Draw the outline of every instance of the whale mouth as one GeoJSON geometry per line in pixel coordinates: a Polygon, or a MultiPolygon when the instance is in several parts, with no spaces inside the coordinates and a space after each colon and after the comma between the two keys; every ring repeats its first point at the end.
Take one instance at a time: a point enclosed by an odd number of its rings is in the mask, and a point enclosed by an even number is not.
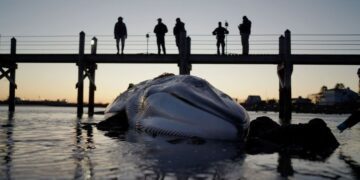
{"type": "Polygon", "coordinates": [[[218,104],[197,96],[184,96],[184,93],[176,93],[158,92],[148,96],[145,101],[142,108],[144,112],[138,118],[137,125],[140,129],[153,135],[159,134],[160,135],[176,135],[186,137],[196,137],[209,139],[228,140],[232,140],[239,139],[243,136],[244,132],[243,128],[240,122],[241,117],[236,115],[227,109],[227,108],[223,103],[218,104]]]}
{"type": "Polygon", "coordinates": [[[202,99],[202,101],[198,101],[194,102],[193,101],[183,97],[174,93],[169,93],[173,96],[179,100],[193,107],[203,111],[207,113],[211,114],[232,124],[237,127],[238,127],[239,123],[238,125],[235,120],[236,119],[240,117],[237,117],[231,112],[226,109],[223,104],[220,105],[212,102],[205,99],[202,99]]]}

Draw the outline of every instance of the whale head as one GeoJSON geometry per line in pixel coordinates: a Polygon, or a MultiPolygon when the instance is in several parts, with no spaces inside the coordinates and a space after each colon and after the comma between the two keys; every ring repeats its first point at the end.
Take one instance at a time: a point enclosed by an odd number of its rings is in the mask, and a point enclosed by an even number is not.
{"type": "Polygon", "coordinates": [[[207,139],[224,140],[242,140],[246,138],[249,127],[249,116],[244,108],[227,95],[214,87],[203,79],[194,76],[186,75],[167,75],[169,74],[154,79],[142,82],[132,87],[116,98],[114,102],[107,107],[105,111],[107,117],[111,117],[120,112],[125,112],[129,127],[154,135],[185,137],[195,137],[207,139]]]}

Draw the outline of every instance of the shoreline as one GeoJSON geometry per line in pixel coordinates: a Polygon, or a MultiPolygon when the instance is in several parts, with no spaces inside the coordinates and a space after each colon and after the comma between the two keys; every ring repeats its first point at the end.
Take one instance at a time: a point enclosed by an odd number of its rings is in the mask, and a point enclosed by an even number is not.
{"type": "MultiPolygon", "coordinates": [[[[48,103],[50,104],[42,103],[32,103],[34,104],[28,103],[23,103],[19,104],[16,104],[16,106],[40,106],[57,107],[77,107],[77,104],[75,103],[60,104],[56,104],[48,103]]],[[[100,108],[104,108],[109,104],[105,104],[97,103],[93,105],[95,106],[93,107],[100,108]]],[[[5,103],[0,103],[0,107],[3,106],[9,106],[5,103]]],[[[89,106],[88,105],[88,104],[84,104],[84,108],[89,106]]]]}
{"type": "MultiPolygon", "coordinates": [[[[315,109],[308,109],[306,110],[293,108],[292,114],[293,113],[316,114],[350,114],[357,109],[355,108],[348,108],[344,107],[340,109],[337,108],[339,107],[333,106],[335,107],[331,107],[315,109]]],[[[20,104],[16,104],[16,106],[23,106],[21,107],[28,106],[32,106],[59,107],[77,107],[76,103],[57,104],[55,103],[22,103],[20,104]]],[[[260,108],[256,109],[252,108],[248,108],[244,107],[248,112],[265,112],[263,113],[271,112],[278,113],[279,111],[278,109],[274,109],[260,108]]],[[[96,103],[94,106],[96,108],[106,108],[107,104],[96,103]]],[[[5,103],[0,103],[0,107],[5,107],[8,105],[5,103]]],[[[84,104],[84,108],[88,107],[88,104],[84,104]]]]}

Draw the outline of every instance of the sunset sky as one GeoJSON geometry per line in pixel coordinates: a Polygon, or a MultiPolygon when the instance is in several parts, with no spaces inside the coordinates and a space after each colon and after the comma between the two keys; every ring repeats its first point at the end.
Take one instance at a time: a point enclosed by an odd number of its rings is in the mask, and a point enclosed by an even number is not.
{"type": "MultiPolygon", "coordinates": [[[[91,38],[96,35],[99,40],[99,48],[98,53],[115,53],[115,42],[112,37],[114,25],[118,17],[122,16],[127,26],[129,37],[125,49],[125,53],[146,53],[146,44],[145,33],[151,33],[149,53],[155,53],[153,28],[157,24],[156,19],[161,17],[169,30],[166,39],[170,53],[176,52],[173,44],[174,38],[172,32],[176,18],[180,17],[184,23],[188,33],[192,38],[193,48],[192,53],[215,53],[215,37],[210,36],[219,21],[223,22],[228,21],[230,34],[229,39],[229,53],[241,53],[239,33],[237,27],[242,21],[242,16],[246,15],[252,22],[252,36],[250,36],[250,54],[273,54],[277,52],[277,39],[287,29],[291,30],[293,40],[336,40],[359,40],[355,43],[360,44],[360,4],[360,0],[222,0],[126,0],[75,0],[0,0],[0,54],[9,53],[9,41],[12,36],[16,37],[18,41],[18,53],[78,53],[78,33],[83,30],[86,34],[87,54],[91,38]],[[55,41],[60,42],[58,46],[45,47],[38,44],[31,47],[31,43],[35,44],[39,41],[55,41]],[[355,34],[355,36],[308,36],[298,36],[302,34],[355,34]],[[258,45],[265,41],[272,45],[258,45]],[[205,41],[205,45],[200,44],[205,41]]],[[[275,65],[193,65],[191,74],[204,78],[216,87],[233,97],[244,99],[249,95],[261,95],[263,99],[278,98],[278,90],[279,84],[275,65]]],[[[77,93],[75,86],[77,79],[77,66],[73,64],[18,64],[16,79],[17,86],[16,96],[25,99],[64,99],[75,102],[77,93]]],[[[108,64],[98,64],[96,75],[97,90],[95,96],[95,102],[110,102],[131,83],[135,83],[158,76],[164,72],[178,73],[178,68],[176,64],[171,65],[108,64]]],[[[357,92],[358,88],[357,66],[295,66],[292,78],[293,91],[293,97],[304,96],[318,92],[321,86],[325,85],[332,89],[338,81],[357,92]]],[[[327,54],[331,53],[360,54],[360,46],[302,46],[297,47],[304,50],[293,50],[292,54],[327,54]],[[353,49],[348,51],[328,50],[333,48],[344,49],[353,49]],[[316,48],[325,49],[316,51],[316,48]]],[[[8,98],[8,82],[3,78],[0,82],[0,100],[8,98]]]]}

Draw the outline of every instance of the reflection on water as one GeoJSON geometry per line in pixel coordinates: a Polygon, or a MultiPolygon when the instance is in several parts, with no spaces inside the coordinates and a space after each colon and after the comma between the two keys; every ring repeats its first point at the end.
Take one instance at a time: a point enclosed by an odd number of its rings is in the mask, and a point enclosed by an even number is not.
{"type": "Polygon", "coordinates": [[[149,177],[157,179],[158,178],[175,177],[180,179],[197,178],[208,178],[213,179],[218,177],[222,177],[226,173],[226,169],[222,165],[223,161],[234,162],[232,163],[242,164],[245,156],[244,155],[242,144],[238,144],[226,142],[222,142],[208,141],[203,144],[197,144],[190,141],[192,140],[178,139],[170,139],[159,137],[151,137],[145,134],[140,134],[134,131],[128,131],[126,142],[145,144],[139,153],[137,158],[142,159],[142,161],[138,161],[136,165],[140,168],[142,172],[146,172],[144,178],[149,177]]]}
{"type": "Polygon", "coordinates": [[[7,179],[11,179],[11,170],[12,162],[13,144],[13,140],[12,136],[13,132],[13,113],[8,113],[8,119],[7,123],[1,126],[3,128],[6,138],[4,138],[5,142],[5,146],[3,150],[5,155],[4,158],[4,164],[1,164],[5,166],[4,172],[5,170],[5,176],[3,176],[7,179]]]}
{"type": "MultiPolygon", "coordinates": [[[[354,179],[359,178],[354,171],[359,167],[360,157],[358,153],[360,146],[358,141],[360,134],[360,129],[358,125],[341,134],[336,132],[336,125],[345,119],[347,115],[330,115],[294,114],[294,123],[304,123],[313,118],[323,118],[334,133],[341,145],[325,162],[316,162],[302,159],[292,158],[286,154],[262,154],[254,155],[244,154],[242,144],[208,141],[203,144],[197,144],[188,140],[153,137],[133,131],[129,131],[120,137],[107,137],[104,132],[99,131],[91,125],[85,125],[89,123],[95,123],[102,120],[102,116],[96,116],[90,119],[86,118],[76,119],[76,108],[41,107],[19,107],[14,115],[7,113],[6,107],[0,107],[0,179],[101,179],[105,178],[130,179],[278,179],[292,177],[296,179],[354,179]]],[[[277,120],[277,114],[271,113],[250,113],[251,119],[265,115],[277,120]]]]}
{"type": "MultiPolygon", "coordinates": [[[[89,178],[94,178],[94,171],[93,164],[89,155],[90,151],[95,148],[93,137],[93,130],[91,126],[89,126],[86,130],[86,135],[83,136],[83,132],[81,125],[81,119],[77,119],[76,121],[75,132],[75,146],[73,150],[74,153],[73,156],[76,166],[74,173],[74,179],[78,179],[84,177],[88,179],[89,178]]],[[[93,119],[87,119],[90,123],[93,119]]]]}
{"type": "Polygon", "coordinates": [[[277,170],[282,177],[286,177],[293,176],[294,172],[293,166],[292,165],[291,158],[288,154],[284,153],[279,153],[278,164],[277,170]]]}

